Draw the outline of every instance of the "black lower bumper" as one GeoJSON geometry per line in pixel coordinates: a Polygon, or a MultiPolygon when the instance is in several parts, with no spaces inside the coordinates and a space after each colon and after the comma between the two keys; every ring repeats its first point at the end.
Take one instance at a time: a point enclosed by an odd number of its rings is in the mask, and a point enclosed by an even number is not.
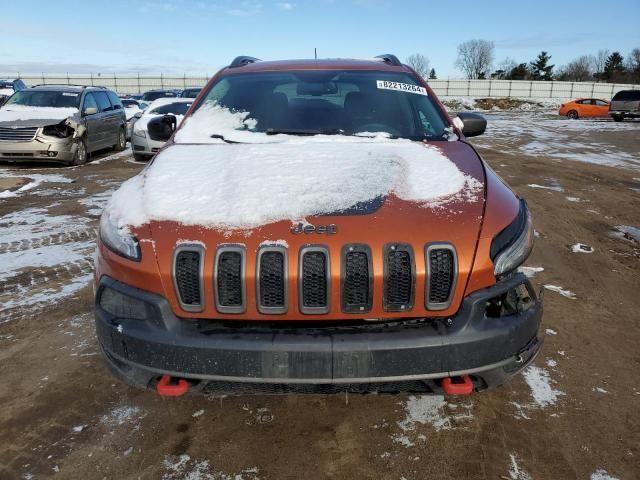
{"type": "Polygon", "coordinates": [[[96,297],[96,325],[98,338],[112,371],[129,383],[142,387],[151,387],[159,376],[165,374],[190,379],[195,383],[222,382],[316,385],[389,384],[414,381],[437,386],[439,378],[469,374],[477,390],[502,384],[530,363],[539,351],[542,341],[538,333],[542,315],[542,299],[537,297],[526,277],[516,274],[492,287],[473,293],[466,297],[458,313],[449,319],[401,321],[325,327],[270,327],[203,321],[181,320],[173,314],[166,299],[106,278],[101,281],[96,297]],[[114,317],[100,306],[100,298],[106,287],[147,303],[150,314],[146,320],[114,317]],[[487,315],[487,302],[519,287],[525,288],[528,298],[526,305],[506,316],[487,315]]]}

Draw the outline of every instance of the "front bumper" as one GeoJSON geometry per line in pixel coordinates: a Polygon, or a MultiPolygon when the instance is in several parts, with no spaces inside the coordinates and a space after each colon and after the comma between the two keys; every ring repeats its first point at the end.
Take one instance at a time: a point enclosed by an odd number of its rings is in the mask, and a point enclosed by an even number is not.
{"type": "Polygon", "coordinates": [[[61,139],[51,139],[48,137],[45,139],[38,135],[33,140],[25,142],[10,142],[0,141],[0,161],[38,161],[69,162],[73,159],[77,145],[71,138],[61,139]]]}
{"type": "Polygon", "coordinates": [[[416,381],[431,385],[430,391],[437,390],[440,378],[469,374],[477,390],[502,384],[525,367],[534,359],[542,344],[539,331],[542,315],[542,298],[538,297],[524,275],[516,274],[492,287],[473,293],[466,298],[457,314],[447,320],[432,320],[373,323],[346,326],[300,327],[295,325],[280,327],[261,326],[258,322],[236,326],[231,322],[181,320],[174,315],[165,299],[105,277],[101,280],[96,297],[96,325],[98,338],[112,371],[128,383],[141,387],[151,387],[161,374],[190,379],[193,383],[226,382],[269,384],[309,384],[318,385],[385,384],[416,381]],[[100,296],[106,287],[147,302],[155,313],[147,320],[115,318],[100,307],[100,296]],[[524,286],[530,298],[528,306],[514,314],[495,318],[486,314],[486,302],[519,286],[524,286]]]}
{"type": "Polygon", "coordinates": [[[141,137],[137,135],[132,134],[130,139],[132,151],[135,154],[150,156],[156,155],[154,154],[160,150],[164,143],[151,140],[147,137],[141,137]]]}

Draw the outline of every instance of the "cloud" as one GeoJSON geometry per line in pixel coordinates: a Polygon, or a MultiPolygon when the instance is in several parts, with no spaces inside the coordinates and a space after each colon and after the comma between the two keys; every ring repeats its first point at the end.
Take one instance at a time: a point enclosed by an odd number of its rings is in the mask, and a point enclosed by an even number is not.
{"type": "Polygon", "coordinates": [[[246,1],[244,2],[240,2],[236,8],[226,9],[225,12],[228,15],[242,17],[254,16],[262,12],[262,4],[256,2],[246,1]]]}
{"type": "Polygon", "coordinates": [[[290,11],[294,9],[295,8],[295,4],[290,3],[286,2],[282,2],[280,3],[276,3],[276,7],[281,10],[284,11],[290,11]]]}

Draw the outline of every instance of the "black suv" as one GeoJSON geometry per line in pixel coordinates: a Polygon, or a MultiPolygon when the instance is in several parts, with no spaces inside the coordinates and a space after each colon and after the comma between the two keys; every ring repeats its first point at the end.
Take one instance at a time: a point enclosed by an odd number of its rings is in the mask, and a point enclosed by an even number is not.
{"type": "Polygon", "coordinates": [[[154,90],[149,90],[143,94],[141,100],[147,103],[149,103],[160,98],[172,98],[178,96],[176,92],[172,90],[165,90],[158,89],[154,90]]]}
{"type": "Polygon", "coordinates": [[[626,118],[640,118],[640,90],[622,90],[615,94],[609,106],[609,115],[617,122],[622,121],[626,118]]]}
{"type": "Polygon", "coordinates": [[[85,163],[89,152],[109,148],[121,151],[126,147],[126,121],[124,108],[118,96],[112,91],[103,87],[70,86],[64,85],[41,85],[22,90],[12,95],[0,109],[0,160],[19,161],[37,160],[79,165],[85,163]]]}

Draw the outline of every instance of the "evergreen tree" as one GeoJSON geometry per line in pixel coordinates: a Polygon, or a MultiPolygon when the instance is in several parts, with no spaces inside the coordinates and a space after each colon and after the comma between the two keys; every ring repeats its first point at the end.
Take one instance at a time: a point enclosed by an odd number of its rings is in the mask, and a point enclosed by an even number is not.
{"type": "Polygon", "coordinates": [[[616,51],[611,54],[607,59],[604,67],[603,76],[604,80],[610,82],[614,82],[624,80],[626,69],[624,65],[624,59],[620,53],[616,51]]]}
{"type": "Polygon", "coordinates": [[[437,79],[436,72],[434,68],[431,68],[429,75],[429,79],[437,79]]]}
{"type": "Polygon", "coordinates": [[[531,71],[531,75],[533,80],[543,80],[548,81],[553,80],[553,69],[555,65],[549,63],[551,57],[546,51],[542,51],[537,57],[535,61],[530,63],[531,71]]]}
{"type": "Polygon", "coordinates": [[[524,80],[529,78],[530,74],[529,68],[526,63],[521,63],[515,67],[507,74],[505,78],[509,80],[524,80]]]}

